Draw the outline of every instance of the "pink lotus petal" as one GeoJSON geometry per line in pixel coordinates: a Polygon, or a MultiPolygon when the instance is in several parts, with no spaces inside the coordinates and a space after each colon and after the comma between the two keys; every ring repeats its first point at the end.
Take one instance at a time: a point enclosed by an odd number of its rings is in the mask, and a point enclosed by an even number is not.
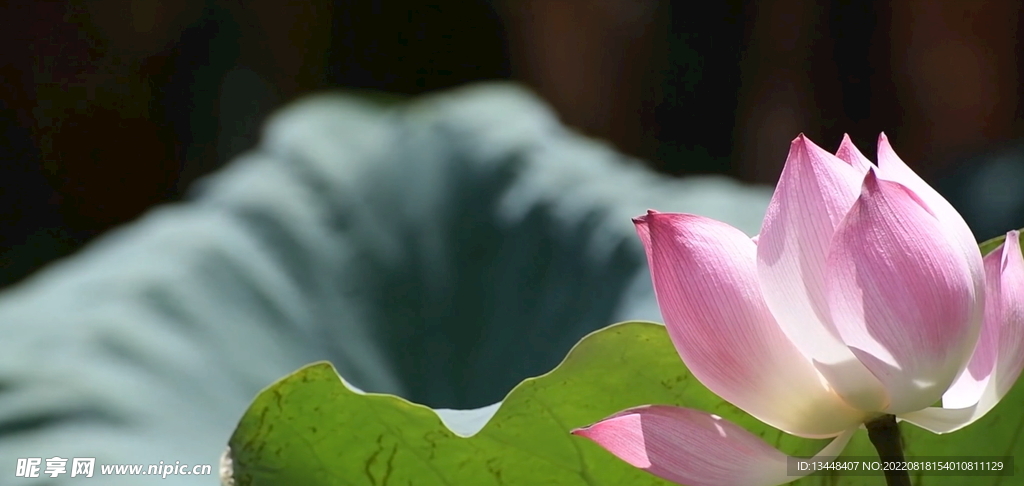
{"type": "MultiPolygon", "coordinates": [[[[720,417],[692,409],[663,406],[645,406],[626,410],[590,426],[575,430],[573,434],[588,438],[629,464],[672,482],[694,486],[772,486],[795,481],[802,476],[787,474],[787,456],[748,431],[720,417]]],[[[831,457],[838,456],[856,429],[851,429],[842,433],[821,451],[817,457],[831,457]]]]}
{"type": "Polygon", "coordinates": [[[843,342],[829,321],[824,286],[826,255],[834,230],[857,198],[863,177],[860,170],[823,150],[801,135],[794,140],[781,177],[768,209],[757,246],[757,269],[765,301],[784,332],[800,351],[811,359],[836,392],[853,405],[864,410],[878,410],[889,400],[877,379],[861,364],[843,342]]]}
{"type": "MultiPolygon", "coordinates": [[[[943,397],[943,408],[962,408],[971,406],[979,402],[983,391],[995,371],[1000,355],[1016,355],[1020,352],[1021,324],[1019,315],[1023,288],[1019,282],[1021,276],[1018,234],[1014,231],[1007,234],[1007,241],[984,258],[986,281],[986,300],[983,325],[978,343],[965,372],[953,384],[943,397]]],[[[1019,366],[1019,362],[1012,365],[1019,366]]]]}
{"type": "Polygon", "coordinates": [[[863,414],[849,407],[829,389],[812,365],[788,339],[778,326],[764,303],[756,276],[755,257],[756,245],[740,231],[724,223],[693,215],[650,212],[647,216],[636,219],[637,231],[647,250],[655,291],[670,337],[683,360],[695,377],[716,394],[761,420],[779,429],[805,437],[829,437],[863,421],[863,414]]]}
{"type": "Polygon", "coordinates": [[[842,141],[839,148],[835,154],[838,158],[846,162],[858,170],[862,174],[866,174],[867,171],[874,168],[874,164],[871,163],[853,143],[848,134],[844,134],[842,141]]]}
{"type": "Polygon", "coordinates": [[[1021,250],[1018,231],[1010,231],[1001,250],[999,291],[1002,295],[1001,303],[1002,315],[1000,321],[998,357],[994,374],[997,395],[1001,398],[1013,387],[1024,368],[1024,257],[1021,250]]]}
{"type": "Polygon", "coordinates": [[[885,412],[896,414],[923,409],[938,400],[965,364],[975,345],[980,324],[974,318],[985,297],[972,280],[967,258],[942,231],[941,224],[909,189],[897,183],[879,180],[873,171],[868,171],[861,195],[835,233],[828,258],[829,273],[826,282],[832,321],[845,342],[888,390],[891,401],[885,412]]]}
{"type": "MultiPolygon", "coordinates": [[[[907,166],[895,152],[884,133],[879,135],[878,148],[878,176],[882,179],[897,182],[909,189],[924,202],[929,211],[939,220],[941,229],[949,240],[957,242],[960,250],[966,257],[975,287],[979,295],[983,295],[985,282],[984,267],[975,237],[963,218],[951,204],[907,166]]],[[[980,323],[983,318],[983,307],[979,306],[976,310],[977,314],[973,318],[980,323]]],[[[980,325],[976,328],[980,330],[980,325]]]]}
{"type": "Polygon", "coordinates": [[[986,274],[988,283],[984,330],[967,370],[943,396],[943,409],[933,408],[906,415],[905,419],[922,427],[937,433],[952,432],[968,425],[984,416],[1007,394],[1019,377],[1024,366],[1024,257],[1021,253],[1018,231],[1012,231],[1007,234],[1006,243],[985,257],[986,274]]]}

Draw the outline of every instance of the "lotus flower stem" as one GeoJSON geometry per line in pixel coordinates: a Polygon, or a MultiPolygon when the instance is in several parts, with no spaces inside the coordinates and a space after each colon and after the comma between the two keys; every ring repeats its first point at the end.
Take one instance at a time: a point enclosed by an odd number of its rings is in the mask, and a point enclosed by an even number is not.
{"type": "MultiPolygon", "coordinates": [[[[869,438],[878,452],[881,462],[895,462],[899,463],[905,460],[902,443],[902,438],[899,426],[894,415],[887,414],[866,423],[869,438]]],[[[888,486],[910,486],[911,484],[908,472],[899,468],[885,468],[885,478],[888,486]]]]}

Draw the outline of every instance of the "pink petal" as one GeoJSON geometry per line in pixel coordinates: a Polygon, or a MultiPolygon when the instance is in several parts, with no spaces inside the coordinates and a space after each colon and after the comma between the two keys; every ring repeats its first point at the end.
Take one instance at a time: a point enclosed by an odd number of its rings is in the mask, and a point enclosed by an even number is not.
{"type": "Polygon", "coordinates": [[[854,167],[863,175],[874,166],[853,143],[848,134],[844,134],[842,141],[839,148],[836,153],[837,157],[854,167]]]}
{"type": "Polygon", "coordinates": [[[933,408],[905,416],[908,421],[938,433],[952,432],[972,423],[988,413],[1007,394],[1019,377],[1024,366],[1024,257],[1021,253],[1018,231],[1012,231],[1007,234],[1006,243],[985,257],[985,266],[988,285],[986,297],[985,319],[981,337],[966,371],[943,396],[943,409],[933,408]]]}
{"type": "MultiPolygon", "coordinates": [[[[588,438],[629,464],[669,481],[692,486],[772,486],[795,481],[802,476],[787,474],[787,456],[748,431],[720,417],[692,409],[663,406],[645,406],[626,410],[590,426],[575,430],[573,434],[588,438]]],[[[856,429],[851,429],[841,434],[822,450],[817,457],[831,457],[838,456],[856,429]]]]}
{"type": "Polygon", "coordinates": [[[871,170],[865,178],[862,194],[834,235],[828,258],[829,273],[826,280],[832,321],[845,342],[888,390],[891,401],[885,412],[896,414],[922,409],[937,401],[966,363],[975,345],[980,322],[974,320],[977,308],[982,307],[984,295],[976,289],[965,256],[945,235],[936,219],[912,192],[900,184],[879,180],[871,170]]]}
{"type": "MultiPolygon", "coordinates": [[[[923,201],[928,210],[938,219],[941,228],[951,240],[956,241],[960,250],[966,257],[977,293],[983,293],[985,284],[984,267],[975,237],[963,218],[950,203],[907,166],[896,154],[884,133],[879,135],[878,148],[878,176],[882,179],[897,182],[908,188],[923,201]]],[[[983,308],[979,307],[974,317],[979,323],[983,318],[983,308]]]]}
{"type": "Polygon", "coordinates": [[[829,437],[863,421],[863,414],[852,409],[830,390],[808,360],[798,351],[777,325],[764,303],[756,277],[755,260],[756,245],[745,235],[729,225],[699,216],[650,212],[647,216],[635,220],[638,233],[647,250],[655,291],[670,337],[683,360],[697,379],[719,396],[774,427],[804,437],[829,437]]]}
{"type": "MultiPolygon", "coordinates": [[[[996,364],[1000,357],[1015,356],[1020,352],[1021,325],[1020,318],[1021,293],[1024,289],[1020,286],[1021,270],[1018,233],[1014,231],[1008,233],[1006,242],[983,259],[986,278],[986,301],[982,328],[978,343],[965,372],[953,384],[943,397],[943,408],[964,408],[978,403],[983,391],[996,369],[996,364]]],[[[1011,364],[1016,370],[1012,379],[1020,372],[1018,357],[1016,362],[1011,364]]]]}
{"type": "Polygon", "coordinates": [[[765,301],[784,332],[804,355],[809,357],[837,393],[853,405],[864,410],[876,410],[889,401],[878,380],[861,364],[842,341],[827,319],[828,312],[824,289],[826,255],[832,234],[856,199],[860,189],[863,173],[817,146],[801,135],[792,143],[788,159],[769,207],[757,246],[757,269],[765,301]]]}
{"type": "Polygon", "coordinates": [[[1001,398],[1013,387],[1024,368],[1024,258],[1020,245],[1020,236],[1018,231],[1007,232],[1007,240],[1001,249],[999,292],[1002,296],[1001,303],[1002,315],[998,322],[1000,327],[998,340],[999,346],[994,374],[994,381],[997,394],[1001,398]]]}

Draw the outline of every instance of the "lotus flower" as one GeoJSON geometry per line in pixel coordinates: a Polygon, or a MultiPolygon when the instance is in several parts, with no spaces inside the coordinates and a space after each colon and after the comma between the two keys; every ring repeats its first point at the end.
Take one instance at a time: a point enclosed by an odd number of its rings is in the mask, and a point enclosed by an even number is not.
{"type": "MultiPolygon", "coordinates": [[[[750,238],[727,224],[691,214],[649,213],[633,220],[647,253],[657,299],[672,342],[692,374],[717,395],[772,427],[804,438],[834,438],[818,456],[837,456],[862,424],[888,414],[936,433],[952,432],[984,416],[1008,391],[1024,367],[1024,265],[1017,232],[1009,232],[1003,245],[983,258],[968,225],[949,203],[914,173],[894,152],[884,134],[879,138],[877,167],[864,157],[846,136],[834,156],[800,135],[794,141],[758,237],[750,238]],[[941,399],[943,408],[930,407],[941,399]]],[[[658,405],[631,408],[573,433],[588,438],[630,464],[670,481],[691,485],[776,485],[799,479],[786,473],[787,456],[736,424],[702,411],[658,405]]]]}

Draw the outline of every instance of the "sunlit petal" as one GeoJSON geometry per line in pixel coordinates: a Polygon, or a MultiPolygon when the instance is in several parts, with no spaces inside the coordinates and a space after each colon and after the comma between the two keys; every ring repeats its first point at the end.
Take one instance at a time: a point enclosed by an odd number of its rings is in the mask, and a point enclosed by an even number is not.
{"type": "Polygon", "coordinates": [[[848,163],[859,171],[860,174],[864,174],[874,166],[853,143],[848,135],[844,134],[842,141],[839,148],[835,154],[838,158],[848,163]]]}
{"type": "Polygon", "coordinates": [[[782,329],[803,354],[809,357],[835,390],[852,405],[865,410],[876,410],[884,407],[888,400],[884,390],[877,380],[854,356],[828,321],[827,301],[824,294],[824,278],[826,271],[826,256],[833,233],[857,198],[863,177],[860,170],[820,148],[801,135],[791,145],[789,156],[767,212],[757,246],[757,271],[766,303],[782,329]]]}
{"type": "Polygon", "coordinates": [[[801,354],[780,329],[764,303],[756,276],[755,259],[756,245],[740,231],[723,223],[693,215],[652,212],[636,221],[638,234],[648,250],[655,292],[671,339],[691,372],[708,388],[726,400],[772,426],[804,437],[830,437],[862,421],[863,414],[846,405],[826,384],[807,358],[801,354]]]}
{"type": "Polygon", "coordinates": [[[844,341],[887,388],[891,401],[885,412],[896,414],[922,409],[937,401],[960,371],[973,351],[980,324],[972,319],[983,304],[983,293],[977,291],[963,253],[941,232],[940,223],[911,191],[897,183],[879,180],[871,170],[865,178],[862,193],[836,232],[828,256],[829,273],[826,282],[832,321],[844,341]]]}
{"type": "Polygon", "coordinates": [[[968,425],[981,418],[994,408],[1010,390],[1019,377],[1024,366],[1024,257],[1021,253],[1018,231],[1012,231],[1007,234],[1006,243],[989,254],[985,259],[988,286],[986,298],[985,328],[967,370],[943,396],[943,408],[930,408],[922,411],[905,414],[905,420],[937,433],[952,432],[968,425]]]}
{"type": "MultiPolygon", "coordinates": [[[[884,133],[881,133],[878,142],[878,176],[882,179],[897,182],[906,187],[918,197],[939,221],[939,228],[949,240],[955,242],[960,250],[964,254],[978,295],[984,295],[985,287],[984,266],[975,236],[963,218],[950,203],[911,169],[895,152],[884,133]]],[[[972,319],[980,323],[983,318],[984,307],[978,306],[972,319]]],[[[980,332],[981,325],[971,328],[980,332]]],[[[974,341],[978,337],[968,337],[968,341],[974,341]]]]}
{"type": "MultiPolygon", "coordinates": [[[[574,434],[588,438],[629,464],[672,482],[693,486],[774,486],[798,480],[801,476],[788,474],[786,455],[741,427],[720,417],[692,409],[663,406],[644,406],[621,412],[590,426],[575,430],[574,434]]],[[[836,457],[847,444],[856,428],[840,434],[819,453],[817,457],[836,457]]]]}

